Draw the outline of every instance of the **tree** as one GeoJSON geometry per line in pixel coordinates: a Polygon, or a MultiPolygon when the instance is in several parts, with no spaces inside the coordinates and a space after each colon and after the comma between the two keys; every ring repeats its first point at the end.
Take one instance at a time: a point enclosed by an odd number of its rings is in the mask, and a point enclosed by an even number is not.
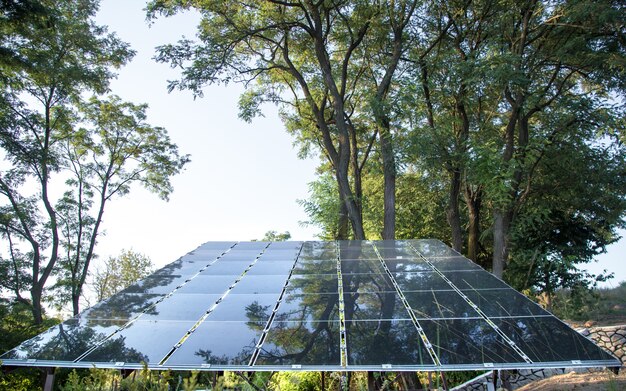
{"type": "Polygon", "coordinates": [[[74,315],[79,313],[79,302],[91,262],[95,255],[95,249],[106,204],[116,196],[124,196],[129,192],[132,184],[137,181],[166,200],[173,189],[169,178],[178,173],[189,160],[187,156],[179,156],[176,145],[172,144],[165,130],[145,123],[147,105],[138,105],[122,102],[117,96],[102,100],[94,98],[80,106],[82,121],[87,127],[81,128],[63,143],[63,149],[66,167],[72,176],[67,182],[68,188],[57,205],[62,227],[62,244],[65,255],[61,258],[59,278],[56,286],[63,292],[70,294],[74,315]]]}
{"type": "Polygon", "coordinates": [[[122,250],[118,256],[114,257],[109,257],[104,263],[103,268],[95,270],[92,286],[96,294],[97,301],[101,301],[113,295],[139,280],[153,273],[153,265],[151,260],[145,255],[129,250],[122,250]]]}
{"type": "Polygon", "coordinates": [[[567,2],[550,7],[538,0],[509,3],[511,12],[499,15],[498,23],[502,32],[501,39],[494,42],[502,49],[493,59],[494,85],[499,86],[502,98],[494,109],[497,114],[494,118],[501,126],[500,139],[485,159],[498,156],[497,160],[489,164],[496,169],[485,182],[490,191],[493,219],[493,273],[501,277],[507,264],[511,245],[509,235],[517,215],[531,194],[539,165],[557,139],[575,137],[592,143],[615,130],[615,119],[624,114],[614,108],[609,96],[624,98],[623,80],[615,77],[624,73],[625,36],[623,7],[609,1],[599,3],[588,1],[567,2]]]}
{"type": "Polygon", "coordinates": [[[265,232],[264,237],[260,240],[263,241],[287,241],[291,239],[291,234],[287,231],[280,233],[276,231],[272,230],[265,232]]]}
{"type": "Polygon", "coordinates": [[[177,45],[162,46],[158,50],[157,60],[183,67],[181,80],[171,83],[170,88],[187,88],[199,94],[203,85],[223,81],[240,81],[251,89],[241,98],[242,118],[249,119],[260,113],[259,105],[264,102],[278,103],[286,113],[303,117],[297,127],[306,134],[303,138],[318,145],[335,177],[343,211],[348,216],[355,239],[364,239],[360,190],[360,172],[372,144],[359,142],[359,138],[375,140],[377,132],[358,126],[359,113],[363,113],[364,99],[371,98],[371,107],[383,126],[380,136],[388,182],[385,237],[393,237],[395,216],[395,165],[388,117],[383,111],[393,77],[404,49],[404,31],[417,5],[416,0],[379,4],[364,2],[286,2],[270,0],[262,2],[176,1],[156,1],[149,4],[149,14],[153,17],[159,14],[170,15],[182,9],[191,8],[199,10],[204,17],[199,29],[200,43],[182,39],[177,45]],[[393,44],[392,58],[381,55],[368,63],[368,46],[387,51],[387,44],[393,44]],[[366,83],[371,93],[365,92],[366,83]]]}
{"type": "Polygon", "coordinates": [[[113,69],[126,63],[133,55],[127,44],[91,21],[97,9],[97,2],[89,0],[28,2],[41,5],[45,11],[40,17],[23,18],[17,28],[2,37],[2,50],[10,52],[13,60],[1,62],[0,131],[0,145],[9,164],[0,174],[0,233],[5,240],[7,256],[0,260],[6,273],[1,280],[2,288],[11,292],[17,300],[31,307],[35,323],[42,323],[42,299],[50,278],[57,274],[61,286],[70,287],[75,313],[86,273],[92,258],[105,203],[115,194],[126,194],[132,182],[139,181],[166,196],[171,190],[168,177],[180,171],[188,159],[178,155],[176,146],[170,143],[163,129],[150,127],[145,124],[145,107],[126,104],[115,98],[85,102],[83,97],[91,93],[101,94],[107,92],[113,69]],[[27,291],[31,294],[29,300],[22,295],[27,291]],[[66,193],[59,199],[55,198],[58,193],[66,193]],[[67,187],[62,188],[65,178],[67,187]]]}

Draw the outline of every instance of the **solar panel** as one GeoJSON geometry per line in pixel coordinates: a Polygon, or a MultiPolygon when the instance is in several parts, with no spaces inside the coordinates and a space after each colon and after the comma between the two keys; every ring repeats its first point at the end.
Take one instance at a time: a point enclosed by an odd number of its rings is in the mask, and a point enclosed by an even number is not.
{"type": "Polygon", "coordinates": [[[103,302],[27,341],[1,356],[4,365],[25,366],[141,368],[143,361],[151,368],[218,370],[399,370],[448,371],[485,368],[496,369],[620,366],[620,362],[499,279],[437,240],[294,242],[209,242],[103,302]]]}

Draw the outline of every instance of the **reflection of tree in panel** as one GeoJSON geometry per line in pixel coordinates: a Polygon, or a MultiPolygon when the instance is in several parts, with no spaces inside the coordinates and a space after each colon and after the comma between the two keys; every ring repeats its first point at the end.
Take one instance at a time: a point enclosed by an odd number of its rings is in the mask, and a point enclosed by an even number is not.
{"type": "MultiPolygon", "coordinates": [[[[227,355],[223,355],[219,356],[213,354],[211,350],[206,349],[200,349],[194,353],[197,356],[201,357],[205,363],[217,365],[217,364],[226,365],[233,363],[227,355]]],[[[251,352],[245,357],[249,357],[252,352],[251,352]]],[[[238,357],[242,356],[240,354],[238,357]]]]}
{"type": "Polygon", "coordinates": [[[274,306],[270,305],[263,306],[257,301],[255,301],[245,307],[246,312],[246,316],[248,319],[248,326],[253,328],[262,330],[265,325],[259,322],[266,322],[270,317],[270,312],[274,306]]]}
{"type": "Polygon", "coordinates": [[[180,280],[181,284],[185,279],[182,275],[162,275],[154,274],[128,287],[119,293],[151,293],[154,289],[162,287],[166,287],[171,286],[171,289],[167,290],[166,294],[175,289],[176,285],[174,284],[175,280],[180,280]]]}
{"type": "MultiPolygon", "coordinates": [[[[301,299],[298,309],[293,310],[302,314],[299,321],[282,322],[288,318],[295,319],[288,313],[284,313],[275,319],[260,353],[258,363],[262,365],[267,364],[312,363],[339,362],[338,299],[337,294],[306,294],[297,296],[301,299]],[[329,319],[336,319],[337,321],[326,321],[329,319]]],[[[312,288],[316,283],[324,283],[328,280],[317,279],[314,275],[308,275],[298,281],[302,282],[303,291],[315,292],[317,290],[312,288]]]]}
{"type": "MultiPolygon", "coordinates": [[[[157,301],[162,295],[146,294],[118,294],[99,304],[86,311],[82,316],[88,319],[112,319],[129,320],[143,312],[157,301]]],[[[157,314],[153,307],[146,313],[157,314]]]]}
{"type": "MultiPolygon", "coordinates": [[[[383,273],[379,273],[378,265],[376,264],[378,257],[372,246],[365,247],[359,242],[352,244],[349,242],[342,242],[340,253],[341,259],[363,260],[364,261],[342,262],[342,274],[344,290],[344,308],[345,318],[348,322],[354,318],[355,311],[359,311],[357,304],[357,300],[359,297],[359,291],[362,283],[368,286],[365,291],[380,292],[377,297],[381,301],[370,308],[379,308],[379,314],[371,314],[372,319],[392,319],[396,302],[396,293],[387,275],[383,273]],[[358,273],[373,273],[371,274],[350,274],[355,272],[358,273]],[[372,258],[374,261],[365,261],[372,258]],[[346,268],[344,271],[344,264],[346,268]]],[[[383,323],[383,327],[388,327],[388,323],[383,323]]]]}
{"type": "Polygon", "coordinates": [[[453,320],[441,320],[422,324],[430,341],[434,346],[436,352],[443,364],[455,364],[485,362],[499,363],[508,362],[518,362],[523,359],[510,349],[498,334],[493,332],[490,326],[482,320],[470,319],[455,319],[453,320]]]}
{"type": "MultiPolygon", "coordinates": [[[[110,322],[100,322],[96,325],[80,323],[62,323],[52,328],[45,333],[25,342],[4,358],[15,359],[30,359],[72,361],[103,340],[121,324],[112,321],[110,322]],[[104,328],[109,327],[109,332],[98,332],[96,328],[104,328]]],[[[125,348],[123,337],[106,344],[103,352],[110,355],[123,355],[129,361],[138,362],[145,361],[145,356],[133,349],[125,348]]]]}
{"type": "Polygon", "coordinates": [[[339,339],[339,327],[338,322],[275,322],[272,327],[257,359],[257,364],[262,365],[317,364],[340,364],[339,339]]]}
{"type": "Polygon", "coordinates": [[[348,331],[348,350],[349,364],[356,365],[381,364],[381,360],[386,363],[418,365],[431,363],[428,353],[422,347],[418,333],[412,322],[408,321],[393,322],[389,321],[356,321],[345,324],[348,331]]]}

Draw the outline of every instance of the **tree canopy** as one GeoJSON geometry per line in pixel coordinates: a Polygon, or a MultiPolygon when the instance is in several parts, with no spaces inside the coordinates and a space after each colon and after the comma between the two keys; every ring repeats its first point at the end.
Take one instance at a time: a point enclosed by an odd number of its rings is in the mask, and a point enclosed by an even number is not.
{"type": "Polygon", "coordinates": [[[189,159],[180,155],[164,129],[148,125],[144,105],[136,105],[105,95],[115,70],[129,61],[134,53],[126,43],[92,21],[99,2],[88,0],[69,1],[37,1],[4,3],[0,49],[9,55],[0,62],[0,143],[5,161],[0,172],[0,234],[5,239],[0,262],[2,289],[24,304],[30,306],[36,323],[42,323],[42,300],[52,281],[59,292],[61,302],[71,298],[74,314],[79,312],[79,299],[92,261],[106,204],[114,197],[126,195],[133,183],[141,183],[165,199],[172,190],[169,178],[181,171],[189,159]]]}
{"type": "MultiPolygon", "coordinates": [[[[551,265],[582,265],[618,239],[617,230],[624,226],[626,186],[623,173],[624,146],[625,14],[622,6],[612,1],[481,1],[395,2],[339,1],[327,2],[266,0],[258,2],[180,1],[153,0],[148,7],[149,17],[168,16],[190,8],[202,14],[197,37],[158,47],[156,59],[181,69],[181,78],[170,82],[170,88],[190,89],[199,96],[207,83],[242,82],[247,88],[240,100],[241,118],[248,120],[261,113],[264,102],[278,105],[286,127],[300,145],[303,156],[318,152],[322,159],[319,179],[311,185],[311,199],[300,201],[325,238],[385,239],[428,235],[443,239],[501,277],[508,266],[529,277],[529,285],[546,289],[540,279],[551,273],[527,256],[535,253],[551,265]]],[[[566,275],[574,276],[576,268],[565,266],[566,275]]]]}

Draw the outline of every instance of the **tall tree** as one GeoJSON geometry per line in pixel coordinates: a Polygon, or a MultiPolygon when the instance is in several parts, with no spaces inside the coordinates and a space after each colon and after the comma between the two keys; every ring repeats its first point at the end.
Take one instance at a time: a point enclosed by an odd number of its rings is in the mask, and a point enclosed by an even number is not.
{"type": "Polygon", "coordinates": [[[79,313],[79,302],[91,263],[95,255],[95,249],[107,203],[115,197],[126,195],[134,183],[140,183],[166,200],[173,189],[169,178],[178,173],[188,161],[188,156],[179,156],[177,146],[172,144],[165,129],[147,124],[145,112],[147,106],[122,102],[117,96],[102,100],[94,98],[80,106],[81,122],[85,127],[73,131],[73,135],[63,141],[63,166],[72,175],[67,182],[68,188],[57,207],[62,225],[62,245],[64,250],[57,288],[70,295],[74,315],[79,313]]]}
{"type": "Polygon", "coordinates": [[[7,273],[1,280],[2,287],[12,292],[17,301],[27,304],[31,307],[35,323],[42,323],[42,299],[50,278],[64,266],[72,268],[68,273],[76,277],[72,296],[79,295],[97,237],[97,229],[102,216],[86,216],[92,206],[104,206],[103,202],[94,205],[92,196],[98,193],[107,199],[115,193],[124,193],[130,181],[140,180],[167,193],[170,189],[167,176],[178,172],[187,158],[179,158],[162,129],[146,127],[143,110],[114,100],[89,104],[81,103],[87,93],[107,93],[109,80],[114,76],[113,70],[127,62],[133,55],[127,44],[92,21],[99,2],[88,0],[68,1],[43,1],[39,3],[45,11],[44,16],[24,19],[21,30],[2,36],[2,49],[11,53],[14,61],[1,61],[0,145],[9,164],[0,171],[0,233],[6,239],[7,257],[1,260],[7,273]],[[132,111],[116,118],[104,107],[105,103],[116,107],[119,112],[132,111]],[[69,177],[67,192],[59,201],[56,196],[63,193],[63,181],[69,177]],[[144,158],[156,168],[148,170],[140,162],[144,158]],[[99,115],[109,116],[108,123],[96,121],[99,115]],[[80,120],[94,127],[80,129],[80,120]],[[137,161],[133,168],[118,164],[137,161]],[[106,171],[107,157],[112,171],[106,171]],[[22,296],[28,290],[31,298],[22,296]],[[129,129],[136,124],[140,129],[129,129]],[[133,172],[129,179],[124,176],[133,172]]]}
{"type": "MultiPolygon", "coordinates": [[[[0,143],[11,163],[11,168],[3,171],[0,180],[0,192],[5,202],[5,234],[18,237],[28,243],[28,263],[31,268],[30,279],[25,286],[19,287],[29,289],[35,323],[42,323],[42,310],[41,301],[44,288],[57,263],[60,241],[58,218],[50,192],[51,176],[60,169],[58,134],[68,127],[68,108],[72,101],[80,98],[80,94],[86,91],[105,92],[111,75],[110,68],[120,66],[130,59],[133,54],[126,45],[101,27],[94,25],[91,19],[97,8],[96,2],[84,0],[43,3],[49,12],[44,23],[34,23],[26,39],[14,38],[4,44],[21,60],[19,65],[3,65],[3,120],[0,132],[0,143]],[[39,190],[37,197],[25,197],[20,189],[28,180],[34,180],[39,190]],[[42,215],[38,214],[37,200],[43,204],[42,215]],[[28,101],[21,100],[28,95],[28,101]]],[[[14,292],[18,300],[24,301],[20,292],[14,292]]],[[[10,255],[17,254],[17,249],[12,246],[10,255]]],[[[10,261],[20,263],[19,257],[10,261]]]]}
{"type": "Polygon", "coordinates": [[[501,140],[495,145],[494,156],[498,156],[497,170],[490,183],[493,218],[493,273],[501,277],[507,263],[510,250],[509,234],[517,214],[530,195],[538,164],[552,146],[554,140],[563,137],[578,137],[592,142],[613,128],[612,119],[622,114],[612,109],[611,95],[624,99],[624,81],[617,76],[625,74],[624,59],[626,38],[625,17],[622,6],[610,1],[597,2],[585,1],[564,2],[551,6],[541,1],[529,0],[507,4],[510,11],[500,14],[497,21],[503,34],[494,43],[501,51],[493,57],[494,82],[501,87],[502,98],[498,106],[493,108],[499,115],[495,118],[501,125],[501,140]]]}
{"type": "MultiPolygon", "coordinates": [[[[397,9],[386,5],[363,2],[261,1],[226,2],[216,1],[157,1],[150,2],[149,11],[152,16],[159,14],[169,15],[187,8],[197,9],[203,16],[198,35],[199,43],[186,40],[159,48],[158,60],[177,66],[185,65],[182,74],[182,79],[171,84],[170,88],[188,88],[199,94],[203,85],[221,81],[240,81],[252,88],[255,79],[259,86],[247,94],[244,100],[246,115],[257,114],[261,103],[269,101],[281,104],[285,103],[299,113],[303,111],[311,117],[313,126],[309,127],[331,165],[341,199],[356,239],[365,239],[358,189],[358,146],[355,140],[359,131],[351,121],[352,109],[362,104],[352,99],[360,95],[354,93],[360,84],[364,68],[362,61],[357,61],[358,50],[371,30],[371,22],[389,11],[399,40],[412,10],[411,1],[397,9]]],[[[389,73],[382,82],[378,98],[382,100],[388,89],[388,81],[396,66],[389,64],[389,73]]],[[[391,140],[384,136],[383,143],[391,140]]]]}

